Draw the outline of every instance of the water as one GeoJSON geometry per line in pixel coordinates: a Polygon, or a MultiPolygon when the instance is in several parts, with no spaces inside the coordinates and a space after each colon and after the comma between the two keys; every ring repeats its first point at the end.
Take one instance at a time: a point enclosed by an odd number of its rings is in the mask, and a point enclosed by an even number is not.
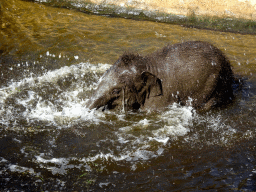
{"type": "Polygon", "coordinates": [[[190,29],[172,25],[87,15],[73,10],[47,7],[39,4],[12,0],[5,3],[4,15],[5,27],[1,29],[0,88],[0,175],[1,190],[36,191],[48,190],[69,191],[75,190],[80,191],[198,191],[206,190],[213,191],[255,191],[256,171],[255,142],[256,132],[255,97],[256,89],[255,66],[256,62],[255,51],[255,36],[190,29]],[[192,107],[184,107],[174,104],[162,112],[147,112],[129,113],[89,110],[85,106],[96,87],[100,77],[125,50],[147,54],[169,43],[183,42],[187,40],[202,40],[210,42],[220,48],[230,60],[236,75],[244,81],[242,86],[234,86],[236,98],[234,103],[221,109],[213,110],[205,114],[198,114],[192,107]]]}

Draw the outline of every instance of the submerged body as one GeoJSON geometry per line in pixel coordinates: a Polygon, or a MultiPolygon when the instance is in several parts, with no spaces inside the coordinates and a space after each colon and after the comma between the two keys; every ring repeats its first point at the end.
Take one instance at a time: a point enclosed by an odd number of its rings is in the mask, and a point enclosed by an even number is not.
{"type": "Polygon", "coordinates": [[[169,45],[158,51],[145,57],[135,54],[123,54],[110,69],[104,74],[99,83],[97,90],[87,104],[90,109],[103,107],[110,109],[120,108],[124,110],[148,109],[156,110],[167,107],[171,103],[176,102],[183,105],[187,104],[192,106],[197,109],[208,110],[212,107],[219,106],[230,102],[233,98],[232,81],[233,83],[233,75],[230,64],[221,51],[209,43],[197,41],[193,41],[177,44],[169,45]]]}

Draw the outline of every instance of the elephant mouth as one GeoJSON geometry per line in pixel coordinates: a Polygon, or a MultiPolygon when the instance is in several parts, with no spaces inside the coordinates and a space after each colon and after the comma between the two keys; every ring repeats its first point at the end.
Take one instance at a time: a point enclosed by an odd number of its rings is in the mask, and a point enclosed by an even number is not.
{"type": "Polygon", "coordinates": [[[116,97],[111,99],[104,105],[99,107],[98,109],[101,108],[102,110],[102,111],[115,109],[116,108],[119,106],[117,102],[116,102],[119,97],[116,97]]]}
{"type": "Polygon", "coordinates": [[[123,111],[128,111],[133,110],[131,111],[136,111],[142,106],[136,101],[131,104],[132,103],[128,104],[127,101],[123,98],[121,101],[120,96],[117,96],[112,98],[104,104],[102,105],[98,105],[100,106],[96,107],[96,110],[106,111],[109,110],[113,110],[113,109],[122,111],[125,112],[123,111]]]}

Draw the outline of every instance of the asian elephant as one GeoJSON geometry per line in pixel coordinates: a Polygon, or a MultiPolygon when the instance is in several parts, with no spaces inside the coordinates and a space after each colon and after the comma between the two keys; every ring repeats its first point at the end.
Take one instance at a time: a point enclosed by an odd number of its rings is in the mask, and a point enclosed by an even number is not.
{"type": "Polygon", "coordinates": [[[157,110],[162,109],[174,102],[180,103],[182,105],[191,105],[196,109],[205,111],[213,107],[220,106],[231,102],[234,96],[232,87],[233,79],[233,74],[230,63],[220,50],[207,42],[195,41],[188,42],[165,46],[164,48],[146,56],[142,56],[138,54],[124,53],[114,64],[110,69],[106,71],[99,81],[98,87],[94,94],[88,102],[86,106],[90,109],[94,108],[103,110],[108,109],[135,110],[139,109],[146,110],[157,110]]]}

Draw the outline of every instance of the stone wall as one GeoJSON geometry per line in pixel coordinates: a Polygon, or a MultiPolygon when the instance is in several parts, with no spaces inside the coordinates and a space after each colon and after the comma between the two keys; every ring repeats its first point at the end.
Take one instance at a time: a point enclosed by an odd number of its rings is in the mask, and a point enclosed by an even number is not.
{"type": "MultiPolygon", "coordinates": [[[[241,18],[245,19],[256,20],[256,0],[91,0],[89,1],[96,4],[113,5],[123,7],[127,7],[146,10],[163,12],[164,13],[180,15],[185,15],[185,16],[193,14],[198,15],[202,15],[224,17],[230,17],[241,18]]],[[[82,2],[88,0],[76,0],[82,2]]]]}

